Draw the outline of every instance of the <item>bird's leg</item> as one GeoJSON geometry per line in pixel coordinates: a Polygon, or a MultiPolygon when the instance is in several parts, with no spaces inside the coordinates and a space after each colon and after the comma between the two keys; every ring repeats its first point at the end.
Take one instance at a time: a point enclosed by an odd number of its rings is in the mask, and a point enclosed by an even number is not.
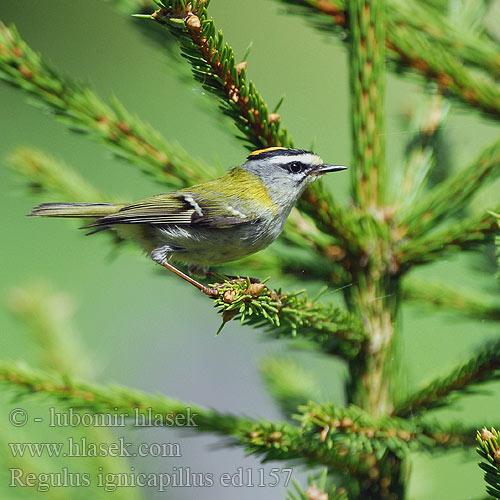
{"type": "Polygon", "coordinates": [[[186,274],[179,270],[171,264],[165,260],[158,263],[161,265],[194,286],[199,290],[211,297],[219,297],[219,291],[215,288],[208,287],[200,283],[186,274]]]}
{"type": "Polygon", "coordinates": [[[151,255],[152,259],[159,264],[164,267],[194,286],[199,290],[211,297],[218,297],[219,291],[215,288],[208,287],[200,283],[188,275],[184,273],[168,262],[167,257],[167,253],[164,248],[159,248],[161,249],[154,250],[151,255]]]}

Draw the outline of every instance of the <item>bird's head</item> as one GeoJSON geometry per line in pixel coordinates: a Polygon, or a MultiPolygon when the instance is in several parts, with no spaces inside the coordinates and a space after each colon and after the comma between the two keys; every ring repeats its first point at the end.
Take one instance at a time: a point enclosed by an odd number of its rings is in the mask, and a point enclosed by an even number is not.
{"type": "Polygon", "coordinates": [[[310,151],[278,147],[274,147],[252,152],[240,168],[258,177],[262,182],[273,202],[281,206],[292,206],[298,199],[308,185],[325,173],[344,170],[348,167],[328,165],[317,155],[310,151]]]}

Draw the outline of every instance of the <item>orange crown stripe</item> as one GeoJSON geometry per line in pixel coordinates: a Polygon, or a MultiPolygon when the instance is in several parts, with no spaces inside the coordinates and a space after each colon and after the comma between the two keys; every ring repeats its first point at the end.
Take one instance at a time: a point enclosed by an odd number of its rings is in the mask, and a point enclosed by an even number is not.
{"type": "Polygon", "coordinates": [[[287,149],[288,148],[280,147],[268,147],[270,148],[261,149],[254,151],[253,152],[249,154],[249,156],[258,155],[258,154],[270,151],[277,150],[287,149]]]}

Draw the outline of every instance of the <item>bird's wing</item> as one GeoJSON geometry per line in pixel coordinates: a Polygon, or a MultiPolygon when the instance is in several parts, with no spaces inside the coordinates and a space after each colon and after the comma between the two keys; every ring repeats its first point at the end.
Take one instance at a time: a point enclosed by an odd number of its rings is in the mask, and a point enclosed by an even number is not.
{"type": "Polygon", "coordinates": [[[251,222],[251,217],[231,206],[227,200],[220,201],[215,197],[210,197],[209,201],[205,196],[186,190],[154,196],[125,206],[113,214],[97,219],[91,226],[100,226],[114,224],[140,223],[153,224],[167,224],[186,225],[221,228],[251,222]]]}

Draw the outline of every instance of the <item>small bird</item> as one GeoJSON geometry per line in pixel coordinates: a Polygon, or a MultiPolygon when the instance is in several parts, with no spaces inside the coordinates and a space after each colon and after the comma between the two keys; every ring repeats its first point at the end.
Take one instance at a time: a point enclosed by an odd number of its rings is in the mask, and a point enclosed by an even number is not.
{"type": "Polygon", "coordinates": [[[205,270],[211,265],[225,263],[239,259],[264,249],[278,237],[292,208],[308,185],[325,173],[344,170],[348,167],[326,165],[319,156],[309,151],[279,147],[273,147],[252,152],[243,164],[234,168],[222,177],[180,190],[157,195],[128,204],[100,203],[46,203],[38,206],[27,216],[83,218],[95,218],[94,222],[82,228],[95,228],[93,232],[104,230],[114,230],[122,238],[134,240],[149,254],[154,261],[178,275],[208,295],[215,296],[219,292],[202,284],[173,266],[171,262],[187,264],[190,274],[197,271],[207,276],[212,274],[205,270]]]}

